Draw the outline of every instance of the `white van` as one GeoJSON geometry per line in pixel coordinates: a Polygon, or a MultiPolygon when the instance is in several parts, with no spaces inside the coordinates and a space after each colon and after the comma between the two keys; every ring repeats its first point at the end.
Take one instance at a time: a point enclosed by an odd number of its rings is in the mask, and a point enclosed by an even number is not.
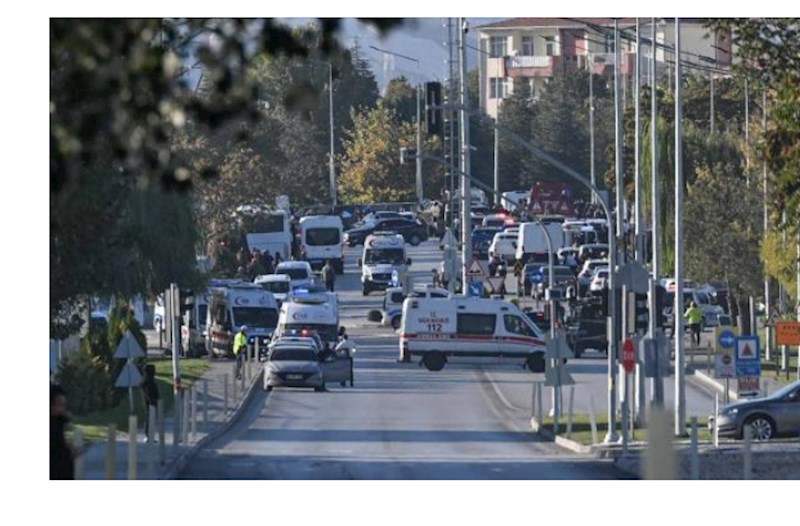
{"type": "Polygon", "coordinates": [[[278,338],[305,330],[316,331],[323,342],[329,342],[332,347],[336,345],[339,326],[338,310],[330,300],[322,295],[310,294],[300,297],[296,297],[282,305],[278,319],[278,324],[274,337],[278,338]]]}
{"type": "Polygon", "coordinates": [[[233,337],[243,325],[248,327],[247,335],[249,343],[253,346],[258,338],[260,348],[266,348],[278,322],[278,310],[277,303],[272,293],[266,291],[258,285],[250,283],[241,283],[229,287],[212,289],[208,297],[207,332],[207,346],[212,356],[232,356],[233,337]]]}
{"type": "Polygon", "coordinates": [[[315,216],[308,216],[300,218],[300,248],[301,258],[308,261],[313,270],[320,270],[324,265],[326,260],[330,260],[337,274],[343,274],[343,224],[340,216],[326,215],[319,215],[315,216]]]}
{"type": "Polygon", "coordinates": [[[408,298],[404,300],[400,340],[400,361],[410,361],[413,356],[421,357],[422,363],[428,370],[437,371],[443,368],[449,357],[516,357],[522,359],[531,371],[544,373],[544,360],[546,349],[545,337],[540,330],[516,305],[502,300],[454,297],[446,301],[429,298],[408,298]]]}
{"type": "Polygon", "coordinates": [[[508,264],[513,264],[516,252],[518,233],[497,232],[494,236],[488,252],[490,259],[496,255],[504,262],[508,264]]]}
{"type": "MultiPolygon", "coordinates": [[[[515,258],[525,264],[529,262],[540,263],[547,263],[548,259],[548,243],[542,225],[536,223],[528,222],[520,224],[516,249],[515,258]]],[[[558,250],[565,246],[565,236],[560,222],[550,222],[543,225],[549,234],[552,242],[552,248],[555,257],[558,250]]]]}
{"type": "Polygon", "coordinates": [[[399,234],[377,232],[367,237],[364,244],[363,257],[358,259],[358,265],[363,269],[361,278],[363,295],[367,295],[374,290],[383,290],[392,285],[392,276],[395,271],[400,276],[405,274],[411,264],[411,259],[406,257],[405,242],[403,236],[399,234]]]}
{"type": "Polygon", "coordinates": [[[309,263],[305,261],[283,261],[276,266],[274,274],[284,274],[289,276],[290,280],[290,284],[292,289],[300,287],[308,288],[314,285],[314,281],[313,272],[309,263]]]}
{"type": "Polygon", "coordinates": [[[192,357],[201,356],[207,352],[207,344],[206,336],[208,305],[207,293],[203,292],[194,295],[187,299],[188,305],[184,304],[184,309],[189,308],[183,311],[184,321],[181,325],[181,337],[182,347],[187,356],[192,357]]]}

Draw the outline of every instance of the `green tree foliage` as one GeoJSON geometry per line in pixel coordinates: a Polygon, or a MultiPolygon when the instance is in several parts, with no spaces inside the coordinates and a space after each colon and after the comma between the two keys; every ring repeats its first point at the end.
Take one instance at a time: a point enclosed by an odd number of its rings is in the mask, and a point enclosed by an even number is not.
{"type": "Polygon", "coordinates": [[[743,19],[712,19],[708,26],[716,31],[729,31],[738,58],[735,70],[768,90],[769,126],[761,146],[762,153],[774,177],[775,189],[770,198],[779,211],[787,211],[787,225],[794,226],[800,223],[800,125],[800,18],[748,18],[743,19]]]}
{"type": "Polygon", "coordinates": [[[743,155],[735,158],[720,159],[697,168],[693,182],[688,186],[684,222],[686,250],[686,267],[688,275],[700,282],[722,278],[728,285],[736,301],[740,302],[749,295],[757,296],[761,289],[761,281],[753,278],[764,274],[759,252],[759,246],[762,235],[760,220],[761,201],[758,195],[747,187],[743,155]]]}
{"type": "Polygon", "coordinates": [[[382,99],[385,105],[394,110],[400,120],[407,122],[411,122],[416,120],[417,99],[417,93],[416,88],[410,85],[405,77],[403,76],[390,80],[386,88],[385,94],[382,99]]]}
{"type": "Polygon", "coordinates": [[[764,269],[767,275],[777,280],[785,289],[791,297],[798,301],[795,297],[797,288],[796,253],[796,242],[800,233],[796,232],[783,232],[773,231],[764,236],[761,245],[761,256],[764,263],[764,269]],[[784,243],[784,234],[787,238],[784,243]]]}
{"type": "MultiPolygon", "coordinates": [[[[413,163],[400,165],[400,147],[416,147],[416,131],[413,124],[401,121],[393,109],[381,103],[376,108],[353,113],[353,130],[348,131],[344,144],[344,152],[340,160],[341,169],[339,187],[343,202],[357,203],[409,201],[415,200],[415,167],[413,163]]],[[[431,162],[424,162],[423,169],[424,191],[426,195],[438,194],[441,178],[439,166],[431,162]]],[[[437,138],[426,138],[423,147],[427,154],[436,155],[439,148],[437,138]]]]}
{"type": "Polygon", "coordinates": [[[113,382],[106,363],[100,357],[93,357],[90,351],[84,346],[78,351],[69,355],[60,362],[58,371],[56,373],[55,380],[69,395],[69,410],[77,415],[84,415],[94,411],[108,409],[112,404],[113,382]]]}

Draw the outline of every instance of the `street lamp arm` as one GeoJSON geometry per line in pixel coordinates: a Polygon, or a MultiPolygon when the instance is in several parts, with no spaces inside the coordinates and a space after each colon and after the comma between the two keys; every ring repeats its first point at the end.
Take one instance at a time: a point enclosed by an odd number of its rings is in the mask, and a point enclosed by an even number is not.
{"type": "MultiPolygon", "coordinates": [[[[609,229],[611,229],[612,221],[612,216],[610,210],[597,189],[592,183],[573,169],[551,156],[535,145],[508,128],[498,123],[493,119],[473,110],[467,110],[470,116],[475,117],[481,120],[494,128],[507,135],[518,145],[529,151],[566,175],[576,182],[588,188],[597,199],[603,210],[609,222],[609,229]]],[[[440,105],[430,105],[426,107],[427,109],[458,110],[464,110],[463,106],[456,104],[444,104],[440,105]]]]}

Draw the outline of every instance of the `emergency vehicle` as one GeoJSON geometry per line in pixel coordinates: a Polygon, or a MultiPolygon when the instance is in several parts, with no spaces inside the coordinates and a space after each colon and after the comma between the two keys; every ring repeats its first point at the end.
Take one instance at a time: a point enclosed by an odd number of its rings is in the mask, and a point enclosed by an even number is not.
{"type": "Polygon", "coordinates": [[[211,288],[208,297],[207,320],[207,347],[210,351],[210,356],[231,356],[233,348],[233,337],[243,326],[247,326],[248,343],[254,346],[257,339],[260,346],[266,347],[278,323],[278,310],[277,303],[272,293],[265,291],[261,286],[250,283],[239,283],[225,287],[211,288]]]}
{"type": "MultiPolygon", "coordinates": [[[[381,314],[381,324],[384,326],[390,326],[395,330],[400,329],[402,320],[402,306],[406,297],[402,287],[391,287],[386,289],[381,314]]],[[[445,299],[450,297],[449,290],[429,284],[415,285],[410,297],[421,298],[432,298],[445,299]]]]}
{"type": "Polygon", "coordinates": [[[400,340],[400,361],[410,361],[413,356],[421,357],[421,364],[431,371],[440,371],[451,357],[509,357],[521,359],[533,372],[544,372],[544,360],[546,344],[544,335],[516,305],[502,300],[455,297],[445,301],[439,299],[410,297],[404,300],[400,340]]]}
{"type": "Polygon", "coordinates": [[[374,290],[383,290],[392,285],[393,273],[397,273],[398,279],[407,272],[408,268],[411,264],[411,259],[406,257],[405,243],[402,235],[388,232],[377,232],[366,237],[364,245],[363,257],[358,259],[358,264],[362,270],[361,278],[363,295],[367,295],[374,290]]]}
{"type": "Polygon", "coordinates": [[[343,274],[344,263],[343,256],[343,224],[340,216],[331,216],[319,215],[315,216],[308,216],[300,218],[300,250],[301,258],[308,261],[313,270],[321,270],[327,260],[330,260],[336,274],[343,274]]]}
{"type": "Polygon", "coordinates": [[[332,347],[336,345],[339,326],[338,307],[330,298],[323,294],[302,294],[293,296],[291,301],[285,302],[281,307],[278,318],[278,322],[274,337],[278,338],[307,331],[316,331],[323,343],[328,342],[332,347]]]}

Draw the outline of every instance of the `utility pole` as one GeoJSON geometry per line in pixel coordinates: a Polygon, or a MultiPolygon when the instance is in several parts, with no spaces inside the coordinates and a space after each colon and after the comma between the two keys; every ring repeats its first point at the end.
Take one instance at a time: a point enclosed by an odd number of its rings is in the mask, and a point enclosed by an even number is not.
{"type": "Polygon", "coordinates": [[[642,222],[643,191],[641,183],[640,162],[640,87],[641,65],[641,40],[640,36],[641,30],[639,18],[636,18],[636,47],[633,98],[635,106],[635,166],[634,170],[635,196],[635,237],[636,241],[635,252],[635,259],[638,263],[645,264],[646,260],[644,252],[644,231],[642,222]]]}
{"type": "Polygon", "coordinates": [[[617,304],[616,280],[614,276],[617,271],[616,264],[618,260],[617,253],[617,238],[621,238],[623,230],[622,169],[622,142],[620,78],[619,70],[620,62],[620,40],[618,20],[614,20],[614,87],[615,109],[615,148],[616,206],[614,220],[616,225],[609,225],[609,321],[610,331],[608,359],[609,386],[608,391],[608,432],[605,438],[605,443],[612,443],[617,441],[616,427],[618,350],[621,338],[620,333],[619,319],[617,315],[617,304]]]}
{"type": "MultiPolygon", "coordinates": [[[[494,139],[494,167],[494,202],[495,206],[500,206],[500,193],[499,170],[499,131],[495,128],[494,139]]],[[[499,116],[501,100],[502,100],[500,89],[499,72],[495,78],[496,108],[496,114],[495,118],[498,123],[499,121],[499,116]]]]}
{"type": "Polygon", "coordinates": [[[333,86],[332,65],[329,61],[329,82],[328,86],[329,96],[329,113],[330,135],[329,169],[330,189],[332,204],[332,208],[331,212],[335,213],[335,209],[337,205],[337,198],[336,179],[334,151],[334,120],[333,97],[333,86]]]}
{"type": "MultiPolygon", "coordinates": [[[[658,142],[657,135],[658,129],[657,122],[658,118],[657,107],[656,41],[657,36],[656,19],[652,17],[651,74],[651,120],[650,124],[651,138],[651,196],[652,200],[651,209],[652,263],[653,277],[651,281],[649,295],[649,337],[655,340],[657,331],[657,320],[660,314],[658,305],[656,301],[656,291],[661,273],[660,258],[660,214],[659,201],[660,197],[658,175],[658,142]]],[[[656,406],[663,407],[664,400],[663,391],[663,379],[657,374],[653,381],[653,389],[652,398],[656,406]]]]}
{"type": "Polygon", "coordinates": [[[469,264],[472,258],[471,235],[471,219],[470,215],[471,203],[471,187],[469,178],[471,174],[470,163],[468,105],[469,101],[466,83],[467,77],[466,42],[467,23],[464,18],[458,18],[460,75],[459,80],[460,101],[461,109],[460,113],[461,145],[461,218],[462,260],[463,264],[462,273],[462,295],[468,296],[468,277],[469,264]]]}
{"type": "Polygon", "coordinates": [[[676,282],[674,311],[675,347],[675,435],[680,436],[686,435],[685,418],[686,414],[685,399],[685,369],[683,303],[683,208],[684,190],[682,154],[682,96],[680,18],[675,18],[675,162],[675,278],[676,282]]]}
{"type": "MultiPolygon", "coordinates": [[[[763,185],[763,222],[764,236],[766,236],[769,230],[768,190],[767,165],[765,158],[762,165],[763,185]]],[[[767,324],[766,332],[765,359],[770,362],[773,350],[773,329],[767,324]]],[[[771,314],[770,287],[770,278],[765,274],[764,284],[765,298],[765,313],[768,320],[771,314]]],[[[762,135],[766,136],[767,122],[767,93],[765,88],[762,95],[762,135]]],[[[753,334],[757,334],[757,330],[754,326],[752,329],[753,334]]]]}
{"type": "MultiPolygon", "coordinates": [[[[589,55],[590,59],[589,64],[589,123],[590,145],[590,179],[592,186],[596,187],[595,158],[594,127],[594,113],[593,82],[593,56],[589,55]]],[[[592,194],[592,202],[595,202],[595,198],[592,194]]]]}
{"type": "Polygon", "coordinates": [[[417,153],[415,165],[416,171],[416,193],[417,201],[420,205],[424,199],[423,190],[422,159],[421,105],[421,78],[419,78],[419,62],[417,62],[418,75],[417,84],[417,96],[416,119],[416,149],[417,153]]]}

